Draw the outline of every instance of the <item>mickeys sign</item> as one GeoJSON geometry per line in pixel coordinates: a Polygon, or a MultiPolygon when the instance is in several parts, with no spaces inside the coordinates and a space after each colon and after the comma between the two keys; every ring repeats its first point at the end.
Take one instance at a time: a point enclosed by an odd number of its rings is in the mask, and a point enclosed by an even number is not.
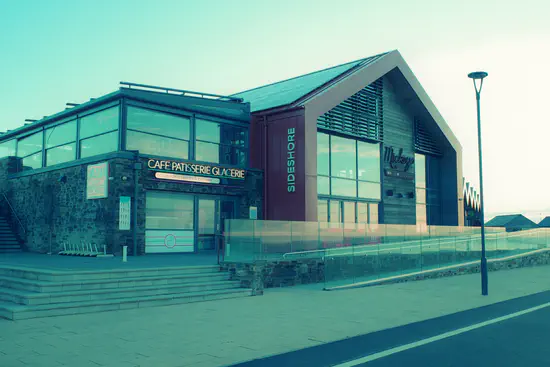
{"type": "Polygon", "coordinates": [[[149,159],[147,163],[148,168],[152,170],[159,171],[178,173],[220,178],[244,180],[246,171],[244,169],[230,168],[213,165],[195,163],[182,161],[165,160],[155,159],[149,159]]]}

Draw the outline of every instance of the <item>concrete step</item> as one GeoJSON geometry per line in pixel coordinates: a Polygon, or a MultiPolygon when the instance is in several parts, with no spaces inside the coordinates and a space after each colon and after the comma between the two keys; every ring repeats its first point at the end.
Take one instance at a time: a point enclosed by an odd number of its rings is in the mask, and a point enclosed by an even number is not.
{"type": "Polygon", "coordinates": [[[0,243],[0,249],[19,249],[21,246],[18,244],[8,244],[0,243]]]}
{"type": "Polygon", "coordinates": [[[22,249],[21,248],[15,249],[5,249],[1,247],[0,248],[0,253],[13,253],[22,252],[22,249]]]}
{"type": "Polygon", "coordinates": [[[193,292],[185,293],[177,295],[172,294],[134,298],[114,299],[77,302],[71,302],[60,304],[32,305],[19,305],[9,302],[0,302],[0,317],[15,320],[43,317],[77,314],[128,309],[171,305],[214,300],[230,298],[245,297],[251,295],[251,289],[235,289],[193,292]]]}
{"type": "Polygon", "coordinates": [[[0,287],[0,301],[4,301],[24,305],[62,304],[64,303],[101,300],[131,298],[140,298],[146,296],[171,295],[176,295],[192,292],[234,289],[240,288],[240,281],[226,281],[204,282],[197,282],[183,285],[179,284],[159,286],[134,288],[104,289],[80,291],[66,291],[50,293],[42,293],[25,291],[9,288],[0,287]]]}
{"type": "Polygon", "coordinates": [[[16,289],[25,291],[46,293],[81,290],[113,289],[130,288],[137,288],[147,286],[152,286],[192,284],[197,282],[229,280],[229,275],[226,271],[225,272],[211,273],[187,274],[146,276],[122,278],[120,279],[97,279],[57,282],[27,279],[0,275],[0,287],[16,289]]]}
{"type": "Polygon", "coordinates": [[[221,268],[217,265],[189,266],[154,268],[137,268],[115,269],[102,269],[86,271],[48,270],[28,268],[17,266],[4,266],[0,265],[0,276],[5,276],[36,280],[51,281],[70,281],[99,279],[101,280],[110,279],[114,280],[132,277],[165,276],[192,274],[190,275],[219,273],[221,268]]]}
{"type": "Polygon", "coordinates": [[[17,245],[19,245],[19,242],[16,240],[4,240],[0,239],[0,246],[17,245]]]}

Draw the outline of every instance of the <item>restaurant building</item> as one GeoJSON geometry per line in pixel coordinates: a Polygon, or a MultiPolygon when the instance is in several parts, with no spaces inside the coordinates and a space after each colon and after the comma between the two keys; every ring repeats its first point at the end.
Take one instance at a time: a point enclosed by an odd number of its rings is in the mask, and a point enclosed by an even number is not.
{"type": "Polygon", "coordinates": [[[7,216],[29,251],[58,252],[67,242],[87,241],[106,246],[108,252],[119,253],[122,246],[128,246],[130,254],[181,252],[214,252],[223,245],[224,219],[239,218],[298,221],[435,225],[464,225],[462,147],[398,51],[393,51],[228,96],[125,83],[115,92],[77,105],[71,104],[63,111],[0,135],[0,191],[6,194],[0,214],[7,216]]]}

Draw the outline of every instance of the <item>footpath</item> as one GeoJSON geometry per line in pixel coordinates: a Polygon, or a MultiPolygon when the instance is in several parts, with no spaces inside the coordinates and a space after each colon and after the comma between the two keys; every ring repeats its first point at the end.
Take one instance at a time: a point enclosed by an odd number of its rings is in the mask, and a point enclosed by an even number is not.
{"type": "Polygon", "coordinates": [[[480,274],[474,274],[365,288],[327,292],[311,286],[270,289],[262,296],[171,306],[17,321],[0,320],[0,367],[41,366],[73,366],[84,367],[93,366],[190,367],[225,366],[248,360],[291,351],[449,314],[540,292],[550,290],[550,265],[493,272],[489,273],[489,297],[480,296],[480,274]]]}

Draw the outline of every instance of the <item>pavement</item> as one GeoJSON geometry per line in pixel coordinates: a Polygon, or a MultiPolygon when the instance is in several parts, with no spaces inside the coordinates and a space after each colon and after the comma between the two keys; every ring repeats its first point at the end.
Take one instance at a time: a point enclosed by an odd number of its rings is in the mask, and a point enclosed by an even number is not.
{"type": "MultiPolygon", "coordinates": [[[[341,291],[325,292],[309,285],[269,290],[262,296],[171,306],[17,321],[0,320],[0,367],[29,366],[155,366],[172,367],[195,366],[224,366],[251,361],[267,366],[267,358],[307,348],[331,347],[331,343],[397,328],[448,316],[447,329],[486,318],[493,313],[453,318],[453,314],[527,296],[540,297],[550,290],[550,265],[489,273],[489,296],[480,296],[480,275],[476,274],[341,291]]],[[[417,330],[429,330],[431,335],[439,330],[441,323],[431,323],[417,330]]],[[[393,335],[409,335],[403,343],[422,337],[410,332],[393,335]]],[[[316,366],[313,360],[301,360],[299,365],[316,366]]],[[[516,300],[512,309],[523,307],[525,301],[516,300]]],[[[358,356],[370,351],[366,350],[359,350],[358,356]]],[[[510,309],[505,308],[500,313],[505,313],[510,309]]]]}

